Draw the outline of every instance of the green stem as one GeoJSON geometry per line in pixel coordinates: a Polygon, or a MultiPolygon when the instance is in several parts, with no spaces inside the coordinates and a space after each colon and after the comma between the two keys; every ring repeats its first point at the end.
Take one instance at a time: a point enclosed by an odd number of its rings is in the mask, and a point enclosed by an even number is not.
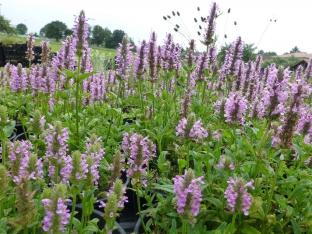
{"type": "Polygon", "coordinates": [[[1,144],[2,148],[2,163],[5,167],[6,161],[6,154],[5,149],[6,151],[6,146],[5,139],[2,139],[1,142],[2,146],[1,144]]]}
{"type": "Polygon", "coordinates": [[[237,214],[235,212],[232,217],[231,228],[232,233],[235,233],[235,223],[237,214]]]}
{"type": "Polygon", "coordinates": [[[188,233],[187,232],[187,224],[183,219],[182,221],[182,234],[188,233]]]}
{"type": "Polygon", "coordinates": [[[190,159],[189,155],[190,147],[191,142],[190,141],[187,145],[187,152],[186,159],[187,167],[187,171],[189,168],[189,163],[190,159]]]}
{"type": "Polygon", "coordinates": [[[73,198],[72,209],[70,218],[69,229],[69,234],[71,233],[72,228],[72,224],[75,210],[76,204],[76,195],[74,194],[73,198]]]}
{"type": "Polygon", "coordinates": [[[267,202],[267,206],[265,210],[265,215],[263,220],[262,229],[262,233],[267,233],[265,232],[264,232],[266,228],[266,225],[265,227],[264,223],[267,218],[267,216],[270,210],[271,206],[272,199],[274,194],[274,191],[277,180],[278,172],[280,167],[281,161],[282,160],[279,160],[278,165],[276,169],[273,181],[272,186],[270,190],[270,194],[267,202]]]}
{"type": "Polygon", "coordinates": [[[147,230],[147,229],[143,220],[143,218],[141,212],[141,207],[139,194],[139,190],[140,189],[136,188],[136,193],[137,201],[139,216],[141,222],[144,230],[144,233],[148,233],[147,230]]]}
{"type": "Polygon", "coordinates": [[[237,151],[237,140],[236,133],[235,124],[231,125],[234,127],[232,128],[233,134],[235,148],[235,151],[237,151]]]}
{"type": "Polygon", "coordinates": [[[80,85],[79,80],[80,70],[81,60],[81,56],[79,56],[78,59],[78,68],[76,80],[76,126],[77,142],[77,148],[79,148],[80,139],[79,132],[79,118],[80,104],[80,100],[79,91],[80,85]]]}
{"type": "Polygon", "coordinates": [[[202,93],[202,104],[204,101],[206,88],[206,81],[205,79],[202,93]]]}

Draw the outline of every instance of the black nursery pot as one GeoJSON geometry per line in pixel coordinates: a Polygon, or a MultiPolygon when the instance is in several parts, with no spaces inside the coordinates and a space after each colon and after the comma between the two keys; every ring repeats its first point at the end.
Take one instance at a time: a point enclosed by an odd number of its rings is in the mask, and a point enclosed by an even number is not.
{"type": "Polygon", "coordinates": [[[16,123],[15,128],[16,135],[18,135],[22,133],[24,133],[22,124],[20,123],[16,123]]]}
{"type": "MultiPolygon", "coordinates": [[[[97,224],[99,228],[100,229],[102,230],[105,226],[105,221],[103,218],[103,213],[97,210],[94,210],[90,216],[90,220],[94,219],[95,218],[99,219],[99,221],[97,224]]],[[[126,234],[125,230],[122,228],[118,222],[115,222],[114,225],[118,228],[111,233],[115,234],[126,234]]],[[[80,205],[76,205],[75,210],[77,212],[74,217],[78,219],[79,220],[81,220],[82,214],[82,206],[80,205]]],[[[69,204],[68,203],[67,207],[71,212],[72,206],[73,205],[69,204]]]]}
{"type": "MultiPolygon", "coordinates": [[[[15,136],[14,141],[19,141],[26,140],[26,136],[24,132],[21,133],[15,136]]],[[[28,134],[27,131],[26,134],[28,134]]]]}
{"type": "MultiPolygon", "coordinates": [[[[139,218],[136,223],[134,229],[133,233],[136,234],[144,234],[144,229],[140,218],[139,218]]],[[[146,224],[149,218],[149,216],[148,218],[145,212],[142,216],[143,220],[144,223],[146,224]]],[[[154,203],[153,206],[154,208],[158,206],[156,205],[159,203],[154,203]]]]}

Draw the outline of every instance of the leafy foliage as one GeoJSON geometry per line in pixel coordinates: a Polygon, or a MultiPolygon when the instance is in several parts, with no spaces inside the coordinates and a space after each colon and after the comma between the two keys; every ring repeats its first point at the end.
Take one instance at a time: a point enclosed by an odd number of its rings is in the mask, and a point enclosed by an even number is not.
{"type": "Polygon", "coordinates": [[[17,34],[17,32],[15,28],[10,25],[10,20],[7,20],[7,19],[3,17],[5,16],[0,15],[0,32],[2,32],[6,33],[10,35],[17,34]]]}
{"type": "Polygon", "coordinates": [[[66,24],[60,21],[52,21],[52,22],[45,25],[40,31],[40,35],[42,35],[49,38],[53,38],[57,40],[55,41],[59,41],[59,39],[61,39],[67,35],[65,34],[69,32],[68,31],[66,24]]]}
{"type": "Polygon", "coordinates": [[[16,28],[19,33],[19,34],[23,35],[27,33],[28,29],[26,25],[22,23],[21,23],[17,25],[16,28]]]}
{"type": "Polygon", "coordinates": [[[97,45],[98,46],[102,45],[104,41],[105,37],[105,30],[99,25],[97,25],[93,27],[92,34],[92,43],[97,45]]]}

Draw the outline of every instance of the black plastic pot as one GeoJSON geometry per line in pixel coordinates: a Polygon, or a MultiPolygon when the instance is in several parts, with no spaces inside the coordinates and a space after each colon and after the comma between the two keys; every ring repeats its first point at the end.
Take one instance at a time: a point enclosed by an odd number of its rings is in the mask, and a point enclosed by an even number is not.
{"type": "MultiPolygon", "coordinates": [[[[90,220],[94,219],[95,218],[99,219],[99,221],[97,224],[99,228],[100,229],[102,230],[105,226],[105,221],[103,218],[103,213],[97,210],[94,210],[90,216],[90,220]]],[[[114,233],[112,234],[126,234],[125,230],[122,228],[118,222],[115,222],[114,225],[118,228],[112,232],[114,233]]],[[[80,220],[82,216],[82,206],[80,205],[76,205],[75,210],[77,212],[74,217],[80,220]]],[[[67,207],[70,211],[72,208],[71,204],[68,204],[67,207]]]]}
{"type": "MultiPolygon", "coordinates": [[[[134,229],[133,233],[136,234],[144,234],[144,231],[142,223],[140,218],[139,218],[136,223],[134,229]]],[[[149,216],[148,218],[145,212],[142,216],[143,220],[144,223],[148,223],[147,222],[149,218],[149,216]]],[[[154,203],[153,206],[154,208],[157,207],[157,203],[154,203]]]]}
{"type": "MultiPolygon", "coordinates": [[[[94,209],[101,210],[104,208],[100,208],[98,207],[102,204],[100,203],[101,201],[105,202],[108,200],[105,198],[99,198],[101,199],[97,199],[94,203],[94,209]]],[[[124,186],[129,187],[130,183],[130,178],[125,175],[127,174],[123,173],[122,174],[122,178],[121,178],[123,182],[124,186]]]]}
{"type": "Polygon", "coordinates": [[[124,126],[127,122],[129,125],[134,123],[136,119],[136,117],[132,118],[124,118],[123,120],[123,124],[124,126]]]}
{"type": "Polygon", "coordinates": [[[24,132],[21,133],[15,136],[14,141],[20,140],[18,141],[26,140],[26,137],[24,132]]]}
{"type": "Polygon", "coordinates": [[[16,123],[15,128],[16,135],[18,135],[22,133],[24,133],[22,124],[20,123],[16,123]]]}

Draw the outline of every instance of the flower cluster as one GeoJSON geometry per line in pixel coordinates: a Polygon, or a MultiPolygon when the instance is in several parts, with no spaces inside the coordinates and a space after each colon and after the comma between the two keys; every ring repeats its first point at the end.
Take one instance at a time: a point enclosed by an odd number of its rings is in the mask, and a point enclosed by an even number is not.
{"type": "Polygon", "coordinates": [[[237,178],[233,179],[231,176],[228,181],[227,180],[228,186],[224,194],[228,202],[228,206],[232,213],[233,212],[240,212],[242,211],[246,216],[249,214],[249,210],[252,202],[252,196],[248,193],[247,188],[249,187],[253,189],[254,189],[253,182],[255,181],[251,180],[251,181],[247,183],[241,178],[237,178]]]}
{"type": "Polygon", "coordinates": [[[205,34],[203,39],[203,43],[206,45],[208,45],[212,44],[214,39],[213,36],[215,32],[216,28],[216,19],[218,15],[217,10],[218,12],[218,8],[219,9],[217,4],[215,3],[217,2],[213,2],[211,6],[210,13],[210,14],[207,18],[207,20],[208,24],[206,29],[205,30],[205,34]]]}
{"type": "Polygon", "coordinates": [[[144,178],[147,171],[147,165],[151,157],[156,157],[156,145],[149,140],[148,137],[144,137],[141,135],[136,133],[131,135],[129,133],[125,132],[123,135],[122,149],[124,150],[124,155],[128,157],[127,164],[131,166],[127,171],[127,175],[132,179],[132,183],[136,184],[140,181],[145,185],[147,184],[147,180],[144,178]]]}
{"type": "Polygon", "coordinates": [[[121,44],[119,44],[119,45],[116,52],[115,61],[116,74],[120,77],[121,80],[127,80],[130,75],[130,68],[132,64],[132,53],[130,50],[132,49],[131,45],[128,40],[126,36],[124,36],[121,44]]]}
{"type": "Polygon", "coordinates": [[[246,123],[245,122],[244,117],[246,113],[247,105],[248,101],[246,100],[244,96],[242,96],[240,92],[231,92],[229,95],[229,96],[226,101],[224,109],[225,111],[226,122],[233,124],[235,124],[239,122],[242,124],[246,123]]]}
{"type": "Polygon", "coordinates": [[[235,166],[232,162],[231,158],[230,158],[226,156],[222,155],[220,160],[218,164],[216,165],[217,167],[226,169],[235,170],[235,166]]]}
{"type": "Polygon", "coordinates": [[[65,225],[68,224],[68,220],[70,216],[70,212],[65,204],[66,199],[65,198],[65,193],[66,189],[64,185],[62,184],[56,184],[52,191],[47,198],[42,199],[42,203],[44,206],[46,214],[42,222],[42,229],[47,232],[52,233],[57,233],[64,232],[66,229],[65,225]]]}
{"type": "Polygon", "coordinates": [[[173,179],[174,181],[174,189],[175,199],[177,200],[178,212],[179,213],[186,217],[192,217],[197,215],[199,211],[200,203],[202,199],[202,196],[200,188],[200,184],[204,184],[203,180],[203,176],[196,178],[192,169],[188,169],[190,170],[185,170],[185,172],[183,176],[178,175],[173,179]]]}
{"type": "Polygon", "coordinates": [[[195,142],[197,142],[202,139],[208,137],[208,133],[207,130],[202,127],[202,123],[201,119],[195,122],[195,115],[192,114],[191,113],[187,119],[183,117],[176,128],[176,135],[185,138],[189,138],[194,139],[195,142]]]}
{"type": "Polygon", "coordinates": [[[44,159],[49,165],[49,175],[51,180],[51,184],[57,183],[57,181],[61,181],[64,183],[68,182],[69,175],[72,169],[71,164],[71,157],[67,155],[68,147],[67,142],[69,138],[68,130],[67,128],[63,128],[61,122],[56,122],[54,126],[49,123],[49,133],[45,137],[47,146],[47,150],[44,159]]]}
{"type": "Polygon", "coordinates": [[[31,61],[35,59],[33,48],[33,47],[35,43],[34,35],[31,33],[30,33],[27,40],[27,44],[26,59],[29,61],[31,61]]]}

